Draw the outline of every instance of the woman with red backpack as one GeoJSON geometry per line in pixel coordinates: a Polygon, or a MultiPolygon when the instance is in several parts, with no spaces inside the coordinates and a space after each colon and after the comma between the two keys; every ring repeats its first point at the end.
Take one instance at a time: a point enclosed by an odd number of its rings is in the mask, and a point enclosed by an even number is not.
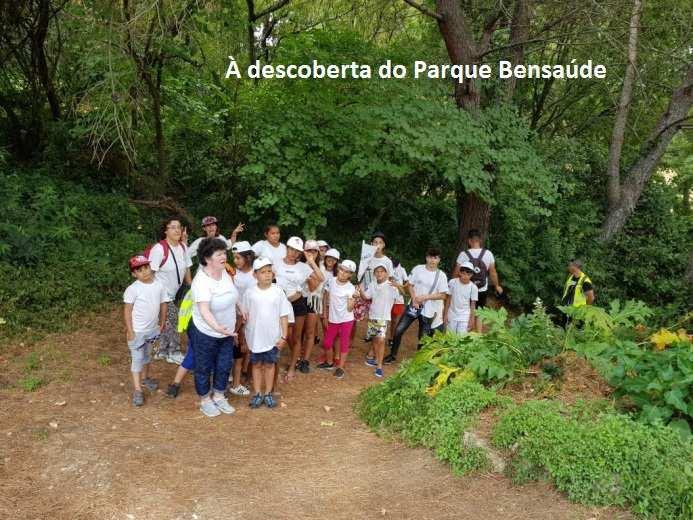
{"type": "Polygon", "coordinates": [[[159,339],[159,348],[156,358],[180,365],[184,357],[181,351],[181,343],[179,334],[177,330],[178,312],[178,307],[175,301],[177,293],[184,282],[190,285],[191,281],[190,268],[192,264],[187,251],[187,247],[182,242],[184,231],[181,221],[176,218],[169,218],[162,223],[159,236],[160,240],[150,248],[146,255],[149,259],[151,268],[155,273],[155,277],[164,287],[170,299],[166,320],[166,325],[159,339]]]}

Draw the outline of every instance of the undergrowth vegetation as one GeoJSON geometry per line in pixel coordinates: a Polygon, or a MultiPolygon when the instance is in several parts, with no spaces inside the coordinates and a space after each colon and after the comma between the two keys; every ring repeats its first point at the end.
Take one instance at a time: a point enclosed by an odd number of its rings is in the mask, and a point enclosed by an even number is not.
{"type": "Polygon", "coordinates": [[[615,302],[607,309],[592,307],[578,311],[569,311],[572,321],[565,331],[553,324],[540,301],[536,303],[532,313],[509,320],[505,310],[481,309],[479,313],[489,330],[483,335],[473,333],[463,336],[447,333],[423,339],[421,350],[387,381],[364,390],[355,407],[360,416],[375,432],[397,436],[409,444],[430,447],[439,459],[448,463],[457,475],[490,468],[487,448],[463,442],[464,432],[473,431],[479,414],[488,408],[501,417],[493,430],[493,443],[511,460],[508,471],[516,482],[547,478],[573,500],[589,504],[628,507],[647,518],[690,518],[693,508],[693,438],[690,433],[693,372],[691,339],[683,331],[651,330],[644,323],[653,313],[640,302],[615,302]],[[567,350],[586,357],[613,387],[615,399],[579,401],[571,407],[559,401],[529,401],[519,405],[495,392],[509,383],[538,377],[555,379],[560,386],[561,370],[550,370],[567,350]]]}

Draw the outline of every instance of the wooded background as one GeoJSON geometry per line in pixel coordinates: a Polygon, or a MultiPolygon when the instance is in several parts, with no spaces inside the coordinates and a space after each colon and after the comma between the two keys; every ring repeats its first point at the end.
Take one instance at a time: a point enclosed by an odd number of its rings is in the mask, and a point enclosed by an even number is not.
{"type": "Polygon", "coordinates": [[[567,259],[582,257],[602,303],[615,298],[641,298],[660,310],[662,321],[688,311],[693,273],[690,200],[693,181],[691,8],[685,0],[615,0],[572,2],[553,0],[245,0],[25,0],[0,3],[0,215],[0,316],[7,331],[58,324],[77,309],[118,297],[128,279],[124,260],[152,240],[157,218],[174,211],[192,222],[195,237],[201,216],[217,214],[227,234],[241,220],[249,225],[243,238],[257,239],[266,220],[277,220],[288,233],[324,238],[351,256],[375,228],[386,232],[391,253],[411,269],[429,244],[440,245],[449,268],[469,227],[480,227],[497,257],[501,279],[513,305],[528,306],[538,296],[553,304],[559,298],[567,259]],[[592,60],[608,67],[605,80],[563,80],[543,79],[467,81],[460,85],[448,80],[259,80],[223,78],[231,54],[243,69],[257,58],[263,63],[366,63],[375,67],[388,59],[410,66],[415,61],[462,64],[499,62],[564,64],[592,60]]]}

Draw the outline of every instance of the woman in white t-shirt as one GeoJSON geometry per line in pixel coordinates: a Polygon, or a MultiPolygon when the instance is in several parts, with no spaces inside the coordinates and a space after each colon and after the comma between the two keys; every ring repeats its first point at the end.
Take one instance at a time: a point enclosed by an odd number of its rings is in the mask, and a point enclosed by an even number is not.
{"type": "Polygon", "coordinates": [[[163,221],[160,233],[160,241],[153,245],[148,255],[151,268],[155,273],[155,277],[165,288],[170,299],[167,311],[166,326],[159,339],[159,348],[156,358],[180,365],[183,360],[180,338],[177,328],[178,316],[178,307],[175,301],[178,291],[184,282],[190,284],[191,278],[190,268],[192,264],[185,246],[181,241],[184,230],[179,219],[171,218],[163,221]]]}
{"type": "Polygon", "coordinates": [[[193,241],[188,248],[188,254],[192,260],[196,255],[200,244],[205,238],[218,238],[224,241],[227,245],[227,249],[230,249],[235,242],[238,234],[242,232],[245,228],[244,223],[239,223],[233,231],[231,235],[228,239],[219,233],[219,227],[217,218],[213,216],[207,216],[202,219],[202,226],[205,236],[200,237],[193,241]]]}
{"type": "Polygon", "coordinates": [[[188,335],[194,354],[195,378],[195,388],[201,400],[200,409],[205,416],[214,417],[222,413],[231,414],[235,411],[224,396],[233,362],[233,353],[235,344],[238,295],[238,291],[225,267],[227,258],[225,242],[215,238],[203,240],[198,251],[201,267],[197,272],[191,287],[193,303],[192,318],[188,327],[188,335]]]}
{"type": "Polygon", "coordinates": [[[274,223],[270,223],[265,226],[264,233],[265,239],[257,242],[253,244],[252,248],[257,258],[262,257],[270,258],[274,266],[281,260],[286,257],[287,249],[285,245],[280,241],[281,237],[281,232],[279,226],[274,223]]]}
{"type": "Polygon", "coordinates": [[[411,303],[400,320],[395,332],[390,354],[384,360],[384,364],[390,364],[395,361],[402,337],[411,324],[416,320],[419,325],[418,336],[420,340],[423,335],[432,335],[435,330],[442,327],[442,307],[438,302],[442,303],[448,292],[447,276],[438,267],[440,260],[440,251],[435,248],[429,248],[426,254],[426,263],[413,268],[409,277],[409,290],[411,297],[411,303]]]}
{"type": "Polygon", "coordinates": [[[285,258],[273,264],[273,270],[275,274],[277,284],[285,293],[292,306],[294,318],[294,324],[290,328],[290,343],[292,350],[291,360],[284,378],[284,382],[288,382],[294,379],[296,370],[301,354],[303,333],[306,316],[311,311],[308,307],[305,292],[312,292],[320,283],[324,282],[324,277],[316,262],[317,252],[304,252],[303,239],[293,236],[287,242],[287,253],[285,258]],[[304,255],[306,262],[300,261],[304,255]]]}

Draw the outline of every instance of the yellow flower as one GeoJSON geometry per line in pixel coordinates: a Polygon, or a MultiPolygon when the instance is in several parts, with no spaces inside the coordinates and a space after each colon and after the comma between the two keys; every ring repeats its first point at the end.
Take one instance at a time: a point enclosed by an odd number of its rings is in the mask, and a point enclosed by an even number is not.
{"type": "Polygon", "coordinates": [[[680,339],[676,334],[666,329],[662,328],[657,332],[650,337],[650,341],[654,344],[654,348],[660,351],[664,350],[667,346],[680,339]]]}

